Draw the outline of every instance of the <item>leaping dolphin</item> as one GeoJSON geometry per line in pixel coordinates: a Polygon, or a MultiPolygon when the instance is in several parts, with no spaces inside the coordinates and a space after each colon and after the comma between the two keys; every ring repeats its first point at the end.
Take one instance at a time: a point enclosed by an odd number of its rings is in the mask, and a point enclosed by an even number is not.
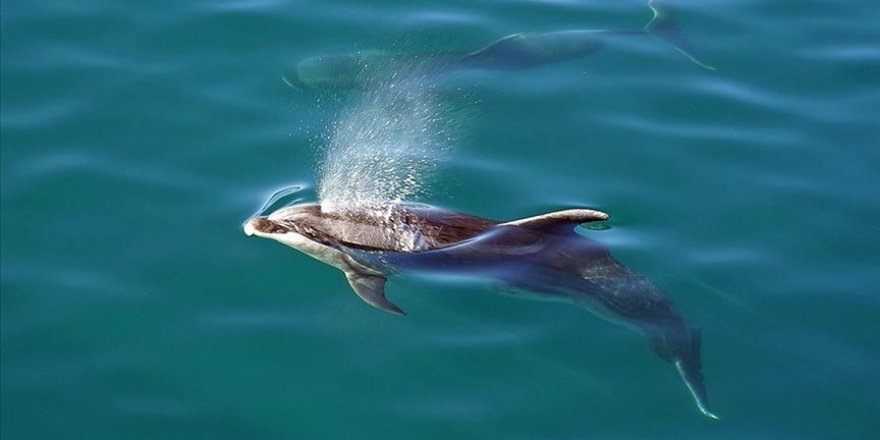
{"type": "Polygon", "coordinates": [[[506,36],[474,52],[450,52],[431,54],[410,54],[371,50],[352,53],[323,55],[302,60],[295,67],[285,71],[282,77],[287,84],[296,89],[346,89],[362,87],[374,81],[396,80],[464,69],[484,69],[501,70],[520,69],[564,61],[593,53],[601,49],[609,37],[624,35],[650,35],[667,42],[694,62],[707,69],[714,70],[712,66],[699,60],[694,49],[674,21],[671,10],[656,0],[650,0],[649,5],[654,15],[643,30],[577,30],[542,33],[520,33],[506,36]]]}
{"type": "Polygon", "coordinates": [[[386,298],[385,289],[386,277],[398,273],[434,273],[484,277],[498,281],[512,288],[577,303],[604,317],[640,331],[654,352],[675,367],[687,386],[699,410],[707,417],[718,419],[710,410],[701,367],[701,339],[699,329],[690,326],[671,302],[647,279],[631,271],[612,257],[607,248],[574,231],[580,223],[608,220],[608,214],[590,209],[572,209],[506,222],[500,222],[422,204],[402,203],[359,209],[325,212],[319,204],[309,203],[280,208],[266,217],[254,217],[244,224],[244,234],[275,240],[343,271],[355,293],[371,306],[402,316],[404,311],[386,298]]]}

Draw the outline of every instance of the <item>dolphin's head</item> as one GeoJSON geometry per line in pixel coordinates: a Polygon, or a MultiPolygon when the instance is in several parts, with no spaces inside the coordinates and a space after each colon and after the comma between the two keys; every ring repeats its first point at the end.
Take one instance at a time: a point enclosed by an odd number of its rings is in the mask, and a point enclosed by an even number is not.
{"type": "Polygon", "coordinates": [[[287,244],[291,236],[298,236],[297,240],[301,238],[313,241],[319,241],[318,233],[312,225],[320,221],[321,215],[320,205],[309,203],[280,208],[267,216],[260,216],[249,219],[244,226],[245,235],[267,238],[287,244]]]}
{"type": "Polygon", "coordinates": [[[312,203],[285,207],[275,211],[268,216],[255,217],[248,220],[244,226],[244,233],[249,236],[255,236],[273,240],[298,250],[321,261],[335,266],[339,261],[339,251],[333,247],[334,239],[323,230],[324,218],[319,205],[312,203]]]}
{"type": "Polygon", "coordinates": [[[336,54],[313,57],[306,59],[298,63],[296,67],[286,70],[282,77],[285,82],[293,88],[302,90],[311,89],[323,90],[328,89],[349,89],[357,86],[362,76],[364,66],[360,57],[354,54],[336,54]]]}

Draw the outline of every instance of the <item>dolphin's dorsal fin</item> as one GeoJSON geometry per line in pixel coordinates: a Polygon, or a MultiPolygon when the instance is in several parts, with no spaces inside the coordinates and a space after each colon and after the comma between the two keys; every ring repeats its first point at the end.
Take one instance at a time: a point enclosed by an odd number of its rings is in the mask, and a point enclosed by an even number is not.
{"type": "Polygon", "coordinates": [[[520,226],[541,231],[551,232],[563,230],[573,230],[579,224],[596,221],[603,221],[608,219],[609,215],[601,211],[586,209],[570,209],[512,221],[500,224],[499,226],[520,226]]]}
{"type": "Polygon", "coordinates": [[[397,315],[405,315],[404,311],[392,303],[385,297],[384,288],[386,280],[384,277],[353,272],[346,272],[346,276],[352,288],[359,297],[368,304],[375,307],[397,315]]]}
{"type": "Polygon", "coordinates": [[[658,0],[650,0],[649,5],[654,15],[645,28],[646,32],[668,43],[696,64],[708,70],[716,71],[715,67],[703,61],[698,55],[695,49],[676,23],[674,16],[674,11],[662,1],[658,0]]]}

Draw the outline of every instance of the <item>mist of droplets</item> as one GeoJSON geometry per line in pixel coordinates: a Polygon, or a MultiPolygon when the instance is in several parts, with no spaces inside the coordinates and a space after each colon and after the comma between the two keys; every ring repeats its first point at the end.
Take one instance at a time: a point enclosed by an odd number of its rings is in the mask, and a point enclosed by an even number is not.
{"type": "Polygon", "coordinates": [[[326,136],[318,171],[318,195],[323,210],[328,212],[350,210],[370,211],[404,201],[414,201],[428,194],[432,178],[444,156],[450,149],[453,141],[449,119],[434,90],[420,80],[399,82],[384,82],[370,88],[336,119],[326,136]]]}

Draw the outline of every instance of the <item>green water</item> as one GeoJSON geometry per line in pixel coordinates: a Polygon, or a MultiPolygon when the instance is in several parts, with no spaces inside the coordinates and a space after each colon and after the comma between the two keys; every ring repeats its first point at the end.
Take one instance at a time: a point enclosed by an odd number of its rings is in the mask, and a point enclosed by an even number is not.
{"type": "Polygon", "coordinates": [[[472,286],[408,278],[391,280],[387,294],[409,314],[399,318],[362,304],[338,271],[279,245],[243,236],[240,225],[278,188],[301,183],[305,198],[314,198],[316,153],[336,115],[350,104],[352,95],[296,93],[281,82],[280,73],[304,58],[330,52],[383,48],[424,52],[474,49],[511,32],[640,28],[651,15],[642,1],[529,2],[525,1],[365,2],[195,1],[189,2],[33,1],[3,1],[0,28],[2,294],[0,298],[0,436],[5,439],[377,438],[489,439],[754,438],[781,439],[876,438],[880,391],[879,206],[880,11],[872,1],[835,2],[678,0],[681,25],[717,72],[701,69],[655,38],[623,38],[593,57],[519,71],[482,71],[438,78],[440,103],[458,127],[453,144],[421,200],[497,219],[517,218],[566,207],[589,206],[611,213],[610,229],[584,233],[610,247],[616,257],[660,285],[692,323],[703,328],[703,363],[713,408],[723,419],[714,423],[699,415],[673,369],[650,353],[639,336],[565,304],[525,301],[472,286]]]}

